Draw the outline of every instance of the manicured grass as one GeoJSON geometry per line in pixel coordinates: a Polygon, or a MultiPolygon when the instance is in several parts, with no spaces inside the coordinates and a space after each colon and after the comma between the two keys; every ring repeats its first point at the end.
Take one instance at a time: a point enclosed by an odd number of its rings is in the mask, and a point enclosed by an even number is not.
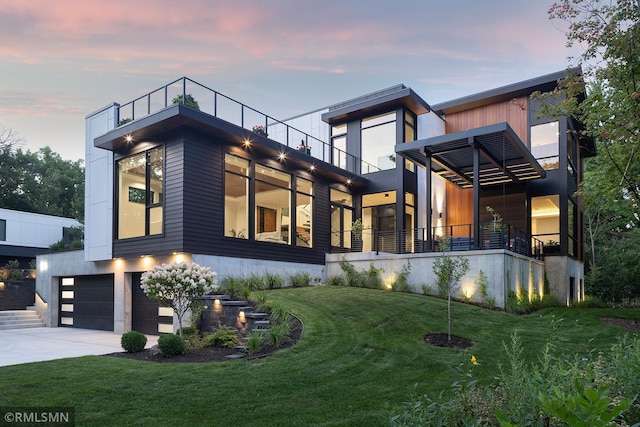
{"type": "Polygon", "coordinates": [[[462,304],[453,304],[453,334],[475,341],[475,345],[467,350],[437,348],[424,344],[423,337],[428,332],[446,332],[446,301],[424,296],[344,287],[318,287],[267,291],[267,302],[286,306],[303,321],[305,328],[301,341],[295,346],[260,360],[199,364],[157,364],[112,357],[86,357],[0,368],[0,386],[3,406],[75,406],[77,425],[165,425],[364,426],[385,425],[387,417],[386,404],[396,405],[408,399],[415,386],[419,393],[449,391],[451,383],[470,367],[471,354],[475,355],[480,363],[473,372],[483,382],[490,384],[499,363],[507,361],[502,344],[515,330],[522,336],[526,356],[535,361],[543,344],[552,331],[552,320],[561,318],[560,335],[567,339],[562,350],[573,353],[607,348],[626,331],[600,322],[599,317],[624,317],[640,319],[640,310],[572,309],[549,309],[525,316],[515,316],[462,304]]]}

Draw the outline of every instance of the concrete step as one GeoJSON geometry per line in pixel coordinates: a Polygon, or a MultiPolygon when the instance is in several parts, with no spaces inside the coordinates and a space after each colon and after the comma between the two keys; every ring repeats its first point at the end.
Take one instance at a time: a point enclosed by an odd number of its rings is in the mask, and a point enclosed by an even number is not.
{"type": "Polygon", "coordinates": [[[253,326],[257,328],[259,327],[262,328],[268,328],[270,324],[270,321],[268,320],[256,320],[253,322],[253,326]]]}
{"type": "Polygon", "coordinates": [[[269,329],[267,328],[254,328],[250,331],[253,333],[259,333],[264,334],[268,333],[269,329]]]}
{"type": "Polygon", "coordinates": [[[44,324],[37,313],[37,312],[30,310],[12,310],[8,311],[0,311],[0,330],[44,327],[44,324]]]}
{"type": "Polygon", "coordinates": [[[246,318],[257,319],[266,319],[270,316],[269,315],[268,313],[260,313],[253,312],[251,313],[246,313],[245,316],[246,318]]]}

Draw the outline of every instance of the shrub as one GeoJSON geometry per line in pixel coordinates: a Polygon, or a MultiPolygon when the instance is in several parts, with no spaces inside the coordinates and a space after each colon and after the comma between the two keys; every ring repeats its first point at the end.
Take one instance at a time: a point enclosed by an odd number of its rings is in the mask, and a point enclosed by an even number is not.
{"type": "Polygon", "coordinates": [[[342,276],[336,275],[332,275],[334,276],[329,276],[327,279],[327,285],[332,286],[346,286],[346,281],[344,277],[342,276]]]}
{"type": "Polygon", "coordinates": [[[572,302],[570,306],[577,308],[607,308],[607,303],[603,301],[603,300],[596,296],[587,296],[581,301],[572,302]]]}
{"type": "MultiPolygon", "coordinates": [[[[480,290],[481,297],[481,301],[484,303],[487,301],[488,297],[488,279],[486,275],[483,271],[484,270],[480,269],[479,272],[478,278],[475,283],[477,288],[480,290]]],[[[494,301],[494,306],[495,304],[495,299],[494,301]]]]}
{"type": "Polygon", "coordinates": [[[176,330],[176,335],[181,335],[184,337],[196,335],[198,334],[198,329],[192,326],[187,326],[182,328],[177,331],[176,330]],[[182,332],[182,334],[179,333],[182,332]]]}
{"type": "Polygon", "coordinates": [[[408,282],[408,277],[410,273],[411,269],[411,264],[408,262],[404,265],[399,273],[396,273],[396,279],[392,286],[392,290],[399,292],[410,292],[410,286],[408,282]]]}
{"type": "Polygon", "coordinates": [[[291,331],[291,323],[290,318],[280,323],[274,324],[275,323],[270,324],[267,334],[268,339],[273,346],[278,347],[282,344],[289,335],[291,331]]]}
{"type": "Polygon", "coordinates": [[[146,345],[147,341],[147,337],[143,334],[139,332],[135,331],[130,331],[125,333],[121,337],[121,346],[126,352],[133,353],[139,352],[143,351],[146,345]]]}
{"type": "Polygon", "coordinates": [[[162,334],[158,339],[158,346],[162,354],[166,357],[172,357],[183,354],[186,350],[186,345],[185,341],[181,336],[172,334],[162,334]]]}
{"type": "Polygon", "coordinates": [[[227,276],[221,280],[221,286],[224,290],[226,294],[227,294],[233,298],[239,295],[243,285],[244,279],[239,277],[231,276],[227,276]]]}
{"type": "Polygon", "coordinates": [[[254,331],[249,334],[247,338],[246,345],[247,351],[251,354],[258,352],[262,346],[264,339],[264,335],[260,332],[254,331]]]}
{"type": "Polygon", "coordinates": [[[265,276],[264,281],[268,289],[278,289],[283,287],[285,283],[285,281],[283,277],[277,274],[267,273],[265,276]]]}
{"type": "Polygon", "coordinates": [[[240,342],[237,331],[233,328],[223,325],[218,328],[215,332],[205,337],[205,346],[212,346],[226,348],[233,348],[238,345],[240,342]]]}
{"type": "Polygon", "coordinates": [[[306,287],[310,286],[311,282],[311,277],[309,273],[307,272],[298,272],[290,277],[290,280],[291,286],[296,287],[306,287]]]}
{"type": "Polygon", "coordinates": [[[251,274],[250,276],[245,282],[248,287],[250,291],[263,290],[267,288],[264,277],[255,274],[251,274]]]}

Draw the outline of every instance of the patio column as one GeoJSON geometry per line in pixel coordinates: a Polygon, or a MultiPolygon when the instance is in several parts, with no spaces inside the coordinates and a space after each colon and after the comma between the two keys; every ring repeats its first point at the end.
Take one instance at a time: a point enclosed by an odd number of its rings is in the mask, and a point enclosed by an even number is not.
{"type": "Polygon", "coordinates": [[[473,236],[474,234],[473,242],[473,246],[476,250],[480,248],[479,241],[480,243],[480,224],[479,220],[480,210],[479,192],[480,188],[479,177],[479,148],[472,136],[468,138],[469,145],[473,147],[473,236]]]}

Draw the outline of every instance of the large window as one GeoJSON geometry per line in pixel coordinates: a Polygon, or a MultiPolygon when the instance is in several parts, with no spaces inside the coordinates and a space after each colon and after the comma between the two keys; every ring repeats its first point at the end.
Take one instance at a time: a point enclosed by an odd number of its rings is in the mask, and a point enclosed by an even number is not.
{"type": "Polygon", "coordinates": [[[346,141],[347,127],[346,123],[338,126],[333,126],[331,130],[332,146],[332,165],[345,169],[347,169],[346,141]]]}
{"type": "Polygon", "coordinates": [[[335,189],[330,189],[331,213],[331,247],[351,248],[352,244],[352,225],[354,220],[353,203],[353,197],[348,193],[335,189]]]}
{"type": "Polygon", "coordinates": [[[362,173],[367,173],[382,170],[391,169],[395,167],[396,123],[396,111],[363,119],[361,125],[362,169],[362,173]]]}
{"type": "Polygon", "coordinates": [[[546,248],[550,253],[559,252],[560,236],[560,208],[559,195],[547,195],[549,196],[532,197],[531,202],[532,233],[534,237],[543,242],[546,248]]]}
{"type": "Polygon", "coordinates": [[[297,246],[312,247],[313,213],[313,183],[308,180],[300,178],[296,178],[296,226],[295,230],[297,246]]]}
{"type": "Polygon", "coordinates": [[[263,165],[256,165],[255,178],[255,197],[256,213],[255,236],[256,240],[268,241],[274,243],[291,244],[291,214],[290,210],[291,200],[291,175],[263,165]]]}
{"type": "Polygon", "coordinates": [[[294,178],[291,174],[232,155],[225,154],[225,204],[224,233],[226,237],[241,239],[253,239],[258,241],[307,247],[312,247],[313,218],[313,182],[299,177],[294,178]],[[250,212],[253,212],[253,219],[250,224],[250,212]]]}
{"type": "Polygon", "coordinates": [[[225,202],[224,235],[230,237],[248,239],[249,203],[249,161],[226,153],[225,160],[225,202]]]}
{"type": "Polygon", "coordinates": [[[559,122],[553,122],[537,125],[531,127],[531,152],[545,170],[558,169],[559,165],[559,122]]]}
{"type": "Polygon", "coordinates": [[[118,176],[118,239],[163,234],[163,149],[160,147],[119,160],[117,164],[118,176]]]}
{"type": "Polygon", "coordinates": [[[0,241],[6,241],[6,220],[2,219],[0,219],[0,241]]]}
{"type": "MultiPolygon", "coordinates": [[[[416,121],[416,116],[411,112],[405,109],[404,116],[404,137],[403,142],[410,142],[416,140],[417,136],[416,121]]],[[[416,172],[416,164],[412,161],[408,159],[405,159],[405,168],[412,172],[416,172]]]]}

